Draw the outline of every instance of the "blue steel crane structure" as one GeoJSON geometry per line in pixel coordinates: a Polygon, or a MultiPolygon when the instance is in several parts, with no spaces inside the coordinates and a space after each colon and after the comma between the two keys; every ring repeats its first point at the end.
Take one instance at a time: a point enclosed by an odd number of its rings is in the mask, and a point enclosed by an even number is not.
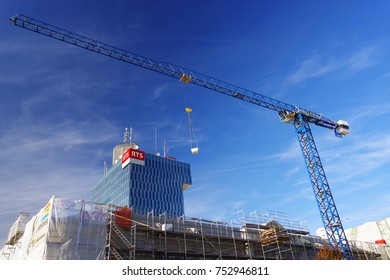
{"type": "Polygon", "coordinates": [[[14,25],[85,49],[103,55],[151,70],[177,79],[183,82],[197,85],[262,107],[276,111],[282,122],[292,124],[295,129],[317,203],[330,247],[341,251],[345,259],[352,259],[353,255],[344,231],[341,220],[332,195],[309,124],[313,124],[333,130],[336,136],[341,137],[349,133],[348,123],[342,120],[335,122],[317,113],[263,95],[191,70],[177,65],[148,58],[68,31],[34,19],[24,15],[19,14],[9,19],[14,23],[14,25]]]}

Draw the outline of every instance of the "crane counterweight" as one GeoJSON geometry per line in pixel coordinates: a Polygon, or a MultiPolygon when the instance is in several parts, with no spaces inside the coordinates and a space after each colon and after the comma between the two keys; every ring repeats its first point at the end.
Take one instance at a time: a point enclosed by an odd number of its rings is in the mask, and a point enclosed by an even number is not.
{"type": "Polygon", "coordinates": [[[349,124],[348,122],[343,120],[338,120],[340,121],[337,121],[338,126],[337,127],[338,132],[344,136],[349,134],[350,130],[349,132],[349,124]]]}

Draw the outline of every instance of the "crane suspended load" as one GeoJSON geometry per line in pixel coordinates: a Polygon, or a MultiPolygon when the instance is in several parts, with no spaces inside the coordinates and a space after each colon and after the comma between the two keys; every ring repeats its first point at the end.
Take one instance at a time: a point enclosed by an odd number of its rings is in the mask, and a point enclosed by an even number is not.
{"type": "Polygon", "coordinates": [[[189,128],[190,140],[190,145],[192,154],[196,154],[199,152],[199,148],[196,139],[192,123],[191,115],[192,109],[193,108],[187,107],[185,109],[188,115],[189,128]]]}

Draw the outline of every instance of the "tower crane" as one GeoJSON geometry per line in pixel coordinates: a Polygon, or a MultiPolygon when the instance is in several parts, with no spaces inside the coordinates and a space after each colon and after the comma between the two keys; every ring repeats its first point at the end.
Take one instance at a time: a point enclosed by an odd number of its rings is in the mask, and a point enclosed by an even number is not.
{"type": "Polygon", "coordinates": [[[341,251],[345,259],[352,259],[353,257],[332,193],[312,134],[310,123],[333,131],[337,137],[343,137],[349,133],[349,126],[347,122],[342,120],[335,122],[315,112],[268,97],[258,93],[191,70],[171,63],[163,62],[136,54],[68,31],[29,17],[19,14],[10,19],[14,25],[84,49],[157,72],[176,79],[188,84],[192,84],[212,90],[277,112],[281,122],[292,124],[295,130],[317,203],[330,247],[341,251]]]}

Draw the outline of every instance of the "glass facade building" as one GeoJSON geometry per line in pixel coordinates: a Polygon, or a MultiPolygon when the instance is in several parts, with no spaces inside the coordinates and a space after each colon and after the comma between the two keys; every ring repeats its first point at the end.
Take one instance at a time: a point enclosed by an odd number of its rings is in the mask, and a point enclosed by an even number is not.
{"type": "Polygon", "coordinates": [[[123,168],[120,160],[99,180],[92,190],[92,201],[95,202],[105,204],[111,203],[118,206],[127,206],[133,208],[134,213],[145,214],[153,210],[155,215],[159,215],[165,213],[169,217],[176,217],[184,215],[184,205],[183,190],[192,185],[190,166],[189,164],[151,154],[145,154],[145,165],[130,164],[123,168]]]}

